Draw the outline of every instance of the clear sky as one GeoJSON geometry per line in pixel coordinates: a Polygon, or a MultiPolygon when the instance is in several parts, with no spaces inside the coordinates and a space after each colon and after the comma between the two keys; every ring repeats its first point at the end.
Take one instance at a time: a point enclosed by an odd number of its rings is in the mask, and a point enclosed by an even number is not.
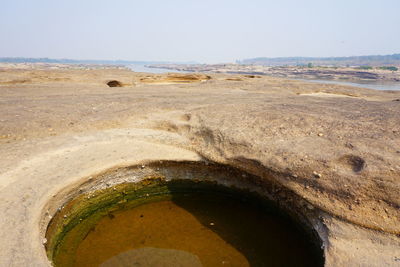
{"type": "Polygon", "coordinates": [[[341,56],[400,53],[400,0],[203,0],[0,0],[0,57],[39,57],[85,59],[115,59],[161,61],[195,61],[207,63],[230,62],[240,59],[256,57],[309,56],[341,56]]]}

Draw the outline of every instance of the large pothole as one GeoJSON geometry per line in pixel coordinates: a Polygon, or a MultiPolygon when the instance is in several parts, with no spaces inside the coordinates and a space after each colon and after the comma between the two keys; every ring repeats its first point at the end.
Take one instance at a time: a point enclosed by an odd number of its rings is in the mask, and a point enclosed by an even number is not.
{"type": "Polygon", "coordinates": [[[65,196],[65,205],[59,208],[49,225],[46,234],[47,242],[46,247],[48,256],[55,266],[228,266],[322,266],[324,261],[320,240],[311,223],[300,206],[288,205],[288,199],[295,200],[296,196],[272,182],[227,166],[205,163],[183,162],[158,162],[150,164],[120,168],[108,171],[95,177],[91,177],[77,187],[61,193],[65,196]]]}

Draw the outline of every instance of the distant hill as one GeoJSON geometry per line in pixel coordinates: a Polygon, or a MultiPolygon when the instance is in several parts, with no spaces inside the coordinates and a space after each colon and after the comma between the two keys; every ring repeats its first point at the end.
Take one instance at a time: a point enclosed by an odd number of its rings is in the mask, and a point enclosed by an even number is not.
{"type": "Polygon", "coordinates": [[[139,61],[117,60],[84,60],[66,59],[62,59],[40,58],[35,58],[15,57],[0,57],[0,62],[7,63],[48,63],[71,64],[101,64],[122,65],[137,64],[141,65],[158,64],[170,64],[175,62],[155,61],[139,61]]]}
{"type": "Polygon", "coordinates": [[[315,66],[319,65],[320,66],[388,66],[393,65],[400,66],[400,54],[394,54],[390,55],[378,55],[362,56],[340,57],[282,57],[272,58],[262,57],[249,59],[245,59],[237,62],[237,63],[242,64],[256,65],[273,66],[291,66],[306,65],[310,63],[315,66]]]}

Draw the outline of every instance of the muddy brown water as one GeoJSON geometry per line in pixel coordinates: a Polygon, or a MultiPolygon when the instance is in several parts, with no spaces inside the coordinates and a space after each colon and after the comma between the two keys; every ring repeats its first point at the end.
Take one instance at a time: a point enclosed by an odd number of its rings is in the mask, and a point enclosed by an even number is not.
{"type": "Polygon", "coordinates": [[[61,249],[56,266],[191,266],[321,266],[321,257],[305,234],[289,220],[270,211],[250,201],[223,194],[201,192],[203,193],[182,193],[163,197],[154,202],[147,203],[127,210],[114,211],[101,219],[90,230],[73,252],[68,245],[68,240],[74,240],[74,229],[67,235],[61,249]]]}

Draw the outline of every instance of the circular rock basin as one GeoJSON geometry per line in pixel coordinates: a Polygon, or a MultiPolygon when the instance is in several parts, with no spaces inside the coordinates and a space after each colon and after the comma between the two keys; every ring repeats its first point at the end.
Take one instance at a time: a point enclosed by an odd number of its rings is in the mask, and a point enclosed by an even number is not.
{"type": "Polygon", "coordinates": [[[255,194],[213,183],[184,180],[163,181],[158,179],[150,179],[137,184],[121,184],[116,187],[80,196],[69,202],[53,219],[48,228],[47,235],[47,252],[54,266],[207,266],[323,266],[322,252],[318,245],[303,228],[281,212],[268,201],[255,194]]]}

